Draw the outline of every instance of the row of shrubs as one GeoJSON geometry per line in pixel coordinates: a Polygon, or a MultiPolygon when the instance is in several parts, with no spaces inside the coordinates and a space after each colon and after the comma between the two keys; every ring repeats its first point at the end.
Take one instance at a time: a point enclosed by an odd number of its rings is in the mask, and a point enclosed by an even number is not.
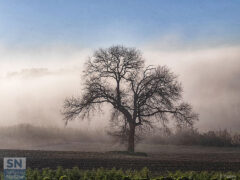
{"type": "Polygon", "coordinates": [[[149,139],[148,140],[153,143],[162,144],[186,145],[196,145],[207,146],[228,147],[240,147],[240,134],[236,133],[233,134],[226,130],[211,131],[205,132],[199,132],[198,130],[194,129],[186,129],[182,130],[183,129],[172,132],[160,134],[153,136],[149,139]]]}
{"type": "MultiPolygon", "coordinates": [[[[110,170],[105,169],[101,168],[94,170],[81,170],[77,167],[70,169],[64,169],[61,167],[59,167],[55,170],[47,168],[41,170],[33,169],[27,169],[26,176],[26,180],[240,180],[240,172],[236,173],[230,172],[226,173],[216,172],[182,172],[178,171],[173,173],[171,172],[165,173],[165,175],[159,176],[153,175],[146,167],[139,171],[133,170],[122,171],[124,170],[118,170],[114,168],[110,170]]],[[[3,176],[3,174],[0,175],[3,176]]]]}

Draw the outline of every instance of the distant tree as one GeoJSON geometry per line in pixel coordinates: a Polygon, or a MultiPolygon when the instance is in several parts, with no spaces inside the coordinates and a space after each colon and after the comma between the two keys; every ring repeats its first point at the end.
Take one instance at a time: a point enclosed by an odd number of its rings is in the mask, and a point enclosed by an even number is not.
{"type": "Polygon", "coordinates": [[[192,126],[198,116],[193,112],[191,107],[189,104],[182,102],[182,89],[181,85],[177,80],[175,75],[165,66],[149,66],[145,67],[141,52],[133,48],[129,48],[121,46],[113,46],[109,48],[96,50],[93,55],[86,63],[84,74],[84,88],[81,97],[77,97],[67,98],[64,103],[64,107],[63,114],[67,124],[68,120],[72,120],[78,117],[83,118],[90,113],[98,109],[102,110],[102,104],[110,104],[113,110],[112,113],[112,120],[116,123],[122,123],[120,131],[124,133],[122,134],[128,136],[128,151],[134,152],[136,128],[141,127],[154,127],[155,123],[160,122],[164,125],[171,119],[175,119],[178,125],[180,126],[184,124],[192,126]]]}

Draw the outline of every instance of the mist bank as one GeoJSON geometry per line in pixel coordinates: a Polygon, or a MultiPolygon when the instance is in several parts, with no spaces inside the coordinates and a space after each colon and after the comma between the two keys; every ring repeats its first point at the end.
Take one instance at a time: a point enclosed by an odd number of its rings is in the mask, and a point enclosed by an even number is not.
{"type": "Polygon", "coordinates": [[[240,127],[240,50],[240,46],[236,46],[222,45],[222,46],[203,48],[184,48],[181,50],[174,50],[161,51],[161,47],[149,48],[144,55],[147,57],[149,63],[160,64],[166,64],[172,71],[178,75],[178,79],[182,82],[184,99],[193,105],[194,110],[199,114],[199,121],[195,125],[201,130],[209,130],[228,129],[234,131],[239,131],[240,127]]]}
{"type": "MultiPolygon", "coordinates": [[[[29,124],[21,124],[17,125],[0,127],[0,149],[11,149],[34,150],[46,150],[69,151],[84,151],[91,152],[125,150],[126,148],[127,142],[123,142],[109,135],[106,130],[98,129],[92,130],[66,127],[64,128],[50,127],[36,126],[29,124]]],[[[168,146],[191,146],[214,147],[233,147],[239,150],[240,146],[240,133],[235,133],[225,130],[202,132],[198,131],[195,129],[187,129],[183,130],[179,130],[168,133],[161,131],[156,131],[145,133],[140,135],[140,141],[137,140],[136,147],[142,151],[150,151],[153,146],[156,152],[158,146],[167,146],[162,148],[168,148],[168,146]]]]}
{"type": "Polygon", "coordinates": [[[0,145],[1,143],[0,149],[19,149],[42,150],[75,150],[79,149],[84,150],[84,147],[80,146],[86,146],[86,151],[91,151],[91,144],[95,146],[102,143],[107,144],[113,146],[114,144],[113,140],[108,136],[106,134],[103,130],[93,130],[89,131],[88,129],[82,130],[74,128],[67,127],[63,128],[51,127],[36,126],[29,124],[20,124],[18,125],[0,127],[0,145]]]}
{"type": "MultiPolygon", "coordinates": [[[[87,56],[91,56],[91,51],[67,48],[56,48],[47,53],[46,48],[40,51],[34,50],[29,51],[21,50],[12,52],[8,50],[1,51],[0,98],[0,126],[10,126],[25,123],[38,126],[63,128],[65,124],[61,112],[63,102],[66,97],[76,96],[80,96],[83,88],[81,75],[84,68],[84,63],[87,59],[87,56]],[[16,58],[20,60],[13,63],[16,58]]],[[[184,47],[180,49],[165,48],[161,45],[152,43],[154,44],[142,46],[140,48],[146,61],[146,65],[166,65],[176,74],[184,89],[183,95],[186,100],[193,105],[194,110],[199,114],[199,122],[196,123],[196,127],[204,131],[210,130],[227,129],[238,132],[240,128],[240,51],[240,46],[225,46],[201,48],[194,48],[184,47]]],[[[109,112],[104,113],[97,113],[88,120],[83,121],[77,120],[68,123],[68,127],[75,127],[80,129],[97,130],[95,129],[104,130],[108,127],[109,112]]]]}

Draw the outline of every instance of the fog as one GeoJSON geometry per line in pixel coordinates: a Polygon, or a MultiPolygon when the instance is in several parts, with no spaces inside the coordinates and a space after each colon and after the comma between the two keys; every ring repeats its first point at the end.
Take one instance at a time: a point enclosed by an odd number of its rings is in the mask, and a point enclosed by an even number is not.
{"type": "MultiPolygon", "coordinates": [[[[49,50],[48,48],[38,49],[14,49],[1,47],[0,54],[0,122],[2,127],[12,126],[19,124],[30,124],[35,126],[48,127],[69,128],[77,128],[84,132],[90,132],[104,135],[108,125],[108,113],[98,115],[91,117],[91,121],[84,121],[76,120],[70,123],[65,127],[61,111],[64,99],[67,97],[80,95],[82,87],[81,72],[82,72],[84,63],[91,54],[94,49],[90,49],[66,47],[53,47],[49,50]]],[[[240,125],[240,46],[231,46],[193,47],[193,48],[181,46],[177,48],[164,44],[151,43],[143,45],[139,47],[142,52],[147,64],[162,65],[167,65],[177,75],[183,86],[184,92],[184,98],[193,105],[194,109],[199,115],[199,121],[195,124],[200,131],[224,129],[225,128],[232,131],[239,131],[240,125]]]]}
{"type": "Polygon", "coordinates": [[[146,51],[145,56],[148,57],[148,62],[156,64],[166,64],[177,74],[179,79],[182,83],[184,91],[184,98],[193,105],[194,109],[199,115],[199,122],[195,125],[201,130],[216,130],[225,128],[231,131],[239,131],[240,127],[240,73],[240,46],[227,46],[203,48],[195,49],[197,48],[187,48],[179,51],[173,50],[163,52],[157,49],[146,51]]]}

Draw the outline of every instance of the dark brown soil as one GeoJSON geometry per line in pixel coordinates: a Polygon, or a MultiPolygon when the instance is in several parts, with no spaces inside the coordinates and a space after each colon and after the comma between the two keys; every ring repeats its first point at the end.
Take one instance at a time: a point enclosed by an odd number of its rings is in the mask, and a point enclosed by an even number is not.
{"type": "MultiPolygon", "coordinates": [[[[187,171],[240,171],[240,151],[227,151],[219,152],[215,151],[205,152],[184,153],[180,151],[173,152],[173,151],[157,153],[148,153],[148,157],[140,156],[133,156],[121,154],[110,152],[88,152],[66,151],[48,151],[26,150],[0,150],[0,157],[27,157],[27,167],[32,168],[56,168],[57,166],[61,166],[65,168],[71,168],[77,166],[82,169],[91,169],[101,167],[112,169],[113,167],[117,168],[128,169],[140,169],[144,167],[148,167],[151,171],[155,172],[174,171],[178,170],[187,171]]],[[[1,171],[3,167],[3,159],[0,164],[1,171]]]]}

